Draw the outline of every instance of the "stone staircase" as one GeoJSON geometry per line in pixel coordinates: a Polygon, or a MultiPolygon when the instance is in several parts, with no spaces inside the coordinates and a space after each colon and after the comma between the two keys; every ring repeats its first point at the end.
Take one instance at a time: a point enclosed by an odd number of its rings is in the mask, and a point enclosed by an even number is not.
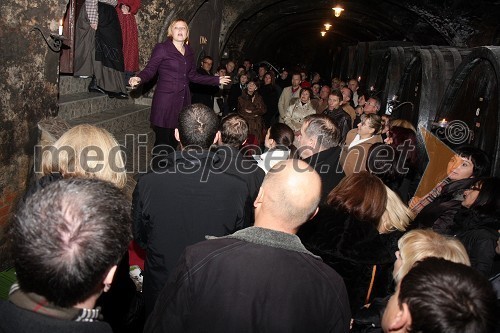
{"type": "Polygon", "coordinates": [[[59,112],[57,117],[41,123],[39,126],[42,131],[42,139],[49,142],[58,138],[67,128],[86,123],[104,128],[113,134],[126,154],[127,171],[133,175],[146,170],[149,162],[150,154],[154,141],[154,133],[150,127],[149,118],[151,99],[142,97],[125,99],[110,98],[106,95],[88,91],[89,79],[76,78],[72,76],[60,75],[60,83],[59,112]]]}

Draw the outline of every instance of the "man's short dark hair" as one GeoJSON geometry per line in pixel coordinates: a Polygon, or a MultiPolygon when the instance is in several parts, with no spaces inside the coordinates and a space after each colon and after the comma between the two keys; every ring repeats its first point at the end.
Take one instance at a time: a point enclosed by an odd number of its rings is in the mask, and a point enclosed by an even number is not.
{"type": "Polygon", "coordinates": [[[342,102],[343,98],[343,96],[340,90],[336,89],[332,90],[331,91],[329,94],[329,95],[333,95],[338,97],[340,102],[342,102]]]}
{"type": "Polygon", "coordinates": [[[61,307],[70,307],[85,300],[102,289],[104,280],[111,267],[119,262],[126,250],[131,237],[130,203],[119,189],[109,183],[94,179],[85,179],[73,178],[54,182],[29,196],[17,211],[9,232],[12,239],[12,249],[15,256],[14,260],[17,277],[20,287],[25,292],[32,292],[43,296],[50,302],[61,307]]]}
{"type": "Polygon", "coordinates": [[[471,146],[461,146],[455,149],[455,153],[460,156],[465,158],[470,159],[473,164],[473,175],[475,178],[484,177],[488,176],[490,171],[490,159],[486,153],[482,150],[478,148],[471,146]]]}
{"type": "Polygon", "coordinates": [[[305,131],[306,135],[311,138],[316,138],[319,142],[322,148],[327,149],[338,145],[340,137],[339,131],[332,119],[328,116],[320,114],[313,114],[305,117],[304,119],[304,123],[307,124],[305,131]]]}
{"type": "Polygon", "coordinates": [[[207,55],[208,56],[204,56],[202,59],[203,62],[207,60],[209,60],[213,62],[213,58],[212,57],[207,55]]]}
{"type": "Polygon", "coordinates": [[[494,331],[496,320],[496,300],[495,293],[488,280],[480,273],[474,269],[465,265],[456,263],[440,258],[426,258],[411,269],[401,282],[398,301],[400,305],[404,302],[408,305],[412,320],[411,327],[411,332],[456,332],[485,333],[494,331]]]}
{"type": "Polygon", "coordinates": [[[349,98],[352,99],[353,95],[353,91],[349,88],[346,86],[344,87],[342,87],[341,90],[345,89],[346,90],[349,92],[349,98]]]}
{"type": "Polygon", "coordinates": [[[212,109],[202,104],[193,104],[186,107],[180,112],[178,130],[181,144],[185,147],[192,146],[200,147],[203,149],[209,149],[213,142],[218,129],[219,121],[218,117],[212,109]]]}
{"type": "Polygon", "coordinates": [[[242,117],[237,114],[230,114],[222,119],[220,129],[221,127],[221,140],[224,145],[232,146],[238,148],[244,143],[248,136],[248,129],[249,129],[247,121],[242,117]]]}

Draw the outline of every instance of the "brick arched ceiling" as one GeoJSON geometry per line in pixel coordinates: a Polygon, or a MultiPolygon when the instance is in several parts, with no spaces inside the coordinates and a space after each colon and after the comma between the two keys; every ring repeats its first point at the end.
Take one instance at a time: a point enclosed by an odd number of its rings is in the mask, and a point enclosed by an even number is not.
{"type": "Polygon", "coordinates": [[[301,56],[308,62],[319,60],[317,52],[330,53],[335,47],[348,44],[355,44],[359,41],[394,40],[411,42],[420,45],[432,44],[465,47],[498,43],[499,38],[498,17],[500,13],[500,0],[360,0],[251,0],[224,0],[220,42],[222,50],[228,53],[230,57],[237,58],[244,56],[250,57],[256,61],[264,59],[274,61],[297,62],[301,56]],[[325,21],[331,23],[333,27],[324,38],[319,35],[325,21]],[[338,2],[345,10],[339,18],[334,17],[332,8],[338,2]]]}

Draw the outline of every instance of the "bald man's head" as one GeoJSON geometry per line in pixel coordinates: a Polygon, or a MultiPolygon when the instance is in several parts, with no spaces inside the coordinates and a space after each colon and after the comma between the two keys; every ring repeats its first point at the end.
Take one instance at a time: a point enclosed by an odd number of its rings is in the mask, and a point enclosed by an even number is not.
{"type": "Polygon", "coordinates": [[[298,229],[298,227],[310,219],[316,212],[321,193],[321,181],[319,176],[316,171],[302,160],[288,160],[277,163],[267,174],[262,185],[261,190],[255,203],[256,211],[256,217],[255,226],[273,228],[273,226],[281,229],[290,231],[298,229]]]}

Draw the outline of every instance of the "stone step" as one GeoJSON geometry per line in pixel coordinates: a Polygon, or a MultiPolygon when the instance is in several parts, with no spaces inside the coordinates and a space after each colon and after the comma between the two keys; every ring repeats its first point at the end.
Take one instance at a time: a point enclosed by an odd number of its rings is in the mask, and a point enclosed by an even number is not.
{"type": "Polygon", "coordinates": [[[65,95],[61,95],[59,99],[59,111],[58,116],[63,119],[69,121],[73,119],[88,116],[102,112],[106,110],[110,110],[134,104],[134,102],[132,98],[124,99],[109,98],[107,95],[93,92],[81,92],[65,95]]]}
{"type": "Polygon", "coordinates": [[[71,75],[60,75],[59,80],[59,92],[60,96],[78,93],[83,92],[88,92],[88,87],[91,81],[91,78],[77,78],[71,75]]]}
{"type": "Polygon", "coordinates": [[[68,120],[68,123],[72,126],[86,123],[102,127],[114,134],[122,132],[129,128],[133,128],[137,124],[147,121],[149,120],[150,107],[145,105],[131,104],[119,107],[109,107],[101,112],[81,117],[68,120]]]}

